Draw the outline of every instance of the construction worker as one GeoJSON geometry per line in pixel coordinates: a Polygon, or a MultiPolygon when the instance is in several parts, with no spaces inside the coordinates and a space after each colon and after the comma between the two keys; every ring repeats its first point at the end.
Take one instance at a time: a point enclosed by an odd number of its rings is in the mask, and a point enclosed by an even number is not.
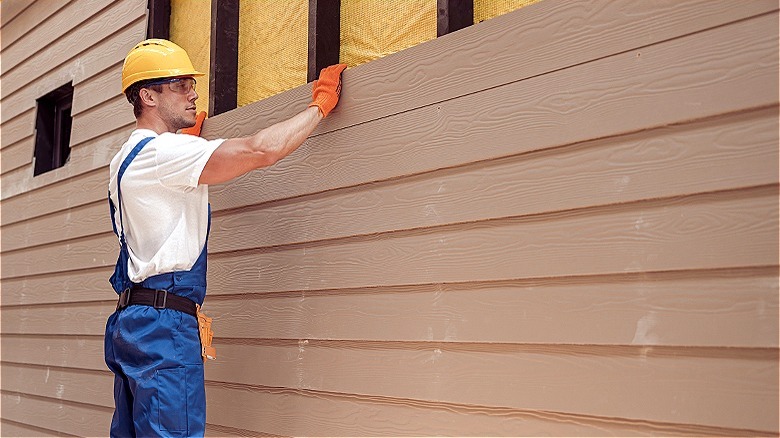
{"type": "Polygon", "coordinates": [[[255,169],[272,165],[298,148],[319,123],[336,105],[340,96],[342,64],[325,68],[313,85],[313,101],[306,109],[291,118],[264,129],[249,137],[209,140],[199,137],[200,126],[206,114],[196,114],[196,78],[204,75],[194,69],[186,52],[174,43],[160,39],[149,39],[138,44],[127,54],[122,71],[122,88],[136,115],[136,128],[110,163],[109,201],[113,226],[120,243],[119,257],[110,282],[119,296],[117,310],[108,318],[105,339],[105,361],[115,375],[114,392],[115,408],[110,431],[111,436],[203,436],[205,429],[204,347],[200,340],[197,314],[206,294],[207,237],[211,225],[207,185],[225,182],[255,169]]]}

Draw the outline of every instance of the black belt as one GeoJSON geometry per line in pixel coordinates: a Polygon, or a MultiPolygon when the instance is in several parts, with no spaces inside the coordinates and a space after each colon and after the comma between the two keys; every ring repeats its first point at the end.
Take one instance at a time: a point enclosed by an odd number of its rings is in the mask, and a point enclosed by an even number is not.
{"type": "Polygon", "coordinates": [[[166,290],[155,290],[134,286],[133,288],[125,290],[119,295],[119,299],[117,305],[117,310],[123,309],[131,305],[142,305],[151,306],[158,309],[162,309],[166,308],[175,310],[197,317],[197,310],[196,303],[189,299],[170,293],[166,290]]]}

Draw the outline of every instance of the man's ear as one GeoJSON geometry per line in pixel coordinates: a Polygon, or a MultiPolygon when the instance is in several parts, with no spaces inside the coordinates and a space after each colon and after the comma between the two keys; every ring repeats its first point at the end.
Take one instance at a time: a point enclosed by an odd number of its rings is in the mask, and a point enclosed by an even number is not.
{"type": "Polygon", "coordinates": [[[142,103],[146,106],[152,107],[156,106],[156,97],[149,89],[145,88],[141,88],[139,91],[139,97],[142,103]]]}

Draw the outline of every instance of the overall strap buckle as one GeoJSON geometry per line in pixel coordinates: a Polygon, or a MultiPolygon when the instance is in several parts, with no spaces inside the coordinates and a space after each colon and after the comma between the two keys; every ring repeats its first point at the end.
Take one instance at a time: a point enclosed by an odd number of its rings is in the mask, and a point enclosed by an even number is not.
{"type": "Polygon", "coordinates": [[[163,289],[155,290],[153,305],[154,308],[158,309],[162,309],[166,308],[167,304],[168,291],[163,289]]]}
{"type": "Polygon", "coordinates": [[[126,288],[119,296],[116,310],[120,310],[126,308],[129,304],[130,300],[131,290],[130,288],[126,288]]]}

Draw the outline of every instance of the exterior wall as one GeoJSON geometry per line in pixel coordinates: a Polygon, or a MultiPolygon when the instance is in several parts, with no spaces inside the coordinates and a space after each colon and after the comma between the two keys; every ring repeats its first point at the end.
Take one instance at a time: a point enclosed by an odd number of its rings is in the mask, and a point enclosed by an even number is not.
{"type": "MultiPolygon", "coordinates": [[[[778,6],[776,2],[645,1],[577,2],[547,0],[346,71],[342,103],[298,152],[276,166],[211,189],[214,217],[206,311],[214,317],[219,360],[206,365],[209,435],[776,435],[778,431],[778,6]]],[[[102,360],[102,328],[115,303],[106,281],[117,252],[104,200],[108,162],[132,124],[132,112],[118,93],[121,58],[144,33],[144,0],[87,6],[85,2],[36,2],[2,27],[2,279],[2,435],[104,435],[111,417],[111,377],[102,360]],[[66,167],[33,179],[30,163],[34,98],[57,86],[75,74],[73,153],[66,167]],[[17,43],[6,43],[6,31],[28,17],[17,43]],[[57,9],[43,22],[27,11],[43,7],[57,9]],[[53,25],[57,19],[71,24],[73,33],[53,25]]],[[[310,86],[302,86],[205,121],[204,136],[247,134],[298,112],[309,100],[310,86]]]]}

